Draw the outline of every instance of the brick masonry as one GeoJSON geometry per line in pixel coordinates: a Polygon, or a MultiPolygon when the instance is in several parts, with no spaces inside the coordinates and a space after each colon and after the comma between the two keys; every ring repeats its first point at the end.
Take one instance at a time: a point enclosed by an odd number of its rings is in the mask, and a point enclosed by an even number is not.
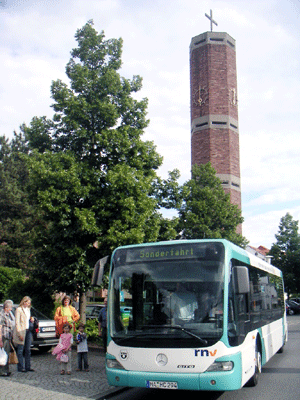
{"type": "MultiPolygon", "coordinates": [[[[231,195],[231,202],[241,207],[240,168],[239,145],[238,117],[237,81],[235,40],[226,33],[216,32],[207,32],[192,38],[190,49],[190,81],[191,103],[191,121],[192,127],[191,136],[192,165],[210,162],[215,169],[223,184],[224,190],[231,195]]],[[[237,230],[241,232],[241,227],[237,230]]]]}

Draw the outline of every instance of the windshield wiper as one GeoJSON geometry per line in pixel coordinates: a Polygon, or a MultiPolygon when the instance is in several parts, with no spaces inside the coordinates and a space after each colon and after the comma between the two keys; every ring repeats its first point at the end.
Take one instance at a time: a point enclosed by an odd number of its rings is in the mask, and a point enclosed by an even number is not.
{"type": "Polygon", "coordinates": [[[184,328],[179,325],[145,325],[141,328],[144,329],[172,329],[179,330],[189,335],[190,336],[195,338],[199,340],[203,345],[207,345],[208,344],[207,340],[206,340],[195,334],[184,328]]]}

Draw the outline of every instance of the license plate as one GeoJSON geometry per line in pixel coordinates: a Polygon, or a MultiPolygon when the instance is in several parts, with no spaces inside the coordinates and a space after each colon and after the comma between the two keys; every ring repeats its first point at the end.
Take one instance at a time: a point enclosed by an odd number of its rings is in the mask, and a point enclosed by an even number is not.
{"type": "Polygon", "coordinates": [[[177,382],[159,381],[147,381],[147,388],[162,389],[178,389],[178,384],[177,382]]]}
{"type": "Polygon", "coordinates": [[[55,331],[55,327],[43,327],[39,330],[41,330],[41,332],[50,332],[55,331]]]}

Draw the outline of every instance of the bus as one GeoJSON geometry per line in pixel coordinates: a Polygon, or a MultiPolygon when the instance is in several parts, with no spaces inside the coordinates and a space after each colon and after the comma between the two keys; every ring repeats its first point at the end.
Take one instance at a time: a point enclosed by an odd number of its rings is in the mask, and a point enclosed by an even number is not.
{"type": "Polygon", "coordinates": [[[100,285],[106,265],[110,264],[107,317],[107,338],[106,371],[109,384],[114,386],[188,390],[217,391],[237,390],[245,386],[256,386],[262,366],[276,353],[282,352],[287,339],[287,327],[282,272],[274,266],[226,240],[182,240],[123,246],[115,249],[108,264],[108,256],[98,261],[94,267],[93,286],[100,285]],[[123,311],[126,305],[126,316],[123,311]]]}

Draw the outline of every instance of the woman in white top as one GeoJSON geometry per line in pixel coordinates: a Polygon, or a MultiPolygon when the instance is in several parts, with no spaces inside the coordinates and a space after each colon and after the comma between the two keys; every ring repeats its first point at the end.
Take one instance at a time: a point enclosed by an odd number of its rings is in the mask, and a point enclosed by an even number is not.
{"type": "Polygon", "coordinates": [[[25,296],[21,301],[15,313],[15,328],[13,336],[13,341],[15,346],[17,346],[18,366],[18,371],[23,372],[34,371],[31,367],[31,359],[30,361],[31,353],[31,348],[32,334],[29,328],[29,323],[30,319],[33,322],[30,311],[31,305],[31,300],[29,296],[25,296]],[[25,367],[24,362],[23,351],[25,354],[25,367]]]}

